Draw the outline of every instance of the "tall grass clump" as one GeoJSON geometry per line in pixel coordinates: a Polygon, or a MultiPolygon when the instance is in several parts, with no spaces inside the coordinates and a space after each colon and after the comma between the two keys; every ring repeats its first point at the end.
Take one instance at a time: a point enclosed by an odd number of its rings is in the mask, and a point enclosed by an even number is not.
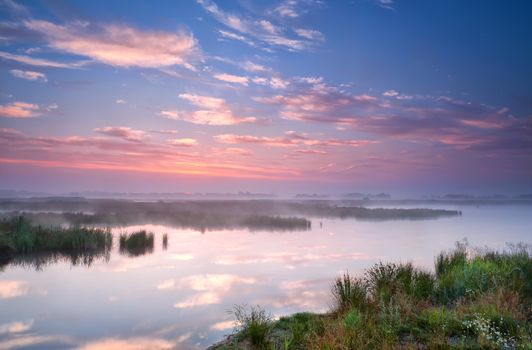
{"type": "Polygon", "coordinates": [[[153,252],[154,244],[154,234],[144,230],[139,231],[128,234],[126,233],[119,235],[119,251],[123,254],[131,256],[137,256],[142,255],[153,252]]]}
{"type": "Polygon", "coordinates": [[[361,309],[366,307],[367,301],[367,285],[363,279],[353,277],[347,272],[340,277],[336,278],[331,289],[336,311],[343,312],[352,308],[357,308],[361,309]]]}
{"type": "Polygon", "coordinates": [[[273,321],[272,316],[265,311],[261,306],[251,306],[250,308],[240,305],[235,305],[232,313],[236,320],[237,330],[242,338],[249,339],[252,345],[260,347],[266,345],[268,341],[268,336],[272,326],[273,321]]]}
{"type": "Polygon", "coordinates": [[[457,266],[462,266],[467,263],[467,250],[468,244],[466,240],[464,242],[455,242],[455,249],[447,252],[442,252],[438,254],[435,260],[435,268],[436,276],[439,277],[452,269],[457,266]]]}
{"type": "Polygon", "coordinates": [[[404,296],[415,302],[425,299],[430,298],[432,295],[435,280],[433,275],[425,271],[414,268],[411,263],[401,264],[379,262],[365,272],[365,280],[372,297],[375,301],[382,301],[388,302],[393,298],[400,295],[404,296]]]}

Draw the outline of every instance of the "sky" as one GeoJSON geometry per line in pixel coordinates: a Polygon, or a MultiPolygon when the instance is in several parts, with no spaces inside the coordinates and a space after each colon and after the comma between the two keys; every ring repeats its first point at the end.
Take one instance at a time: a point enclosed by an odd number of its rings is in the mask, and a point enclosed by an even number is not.
{"type": "Polygon", "coordinates": [[[0,188],[59,193],[74,191],[161,192],[227,192],[244,191],[281,194],[314,193],[386,192],[394,194],[491,193],[515,194],[532,192],[532,36],[531,1],[383,0],[323,1],[319,0],[241,1],[202,0],[164,1],[26,1],[0,0],[0,188]]]}

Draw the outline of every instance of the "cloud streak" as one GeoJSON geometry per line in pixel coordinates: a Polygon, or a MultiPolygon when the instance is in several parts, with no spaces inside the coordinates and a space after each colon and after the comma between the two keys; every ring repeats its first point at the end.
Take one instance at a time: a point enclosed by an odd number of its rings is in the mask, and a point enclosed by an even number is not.
{"type": "Polygon", "coordinates": [[[34,81],[38,81],[47,82],[47,76],[43,73],[32,71],[27,71],[15,69],[9,71],[15,77],[27,80],[34,81]]]}
{"type": "Polygon", "coordinates": [[[31,118],[39,116],[42,114],[42,110],[40,106],[36,104],[24,102],[14,102],[4,105],[0,105],[0,116],[8,118],[17,118],[22,119],[27,118],[31,118]]]}
{"type": "MultiPolygon", "coordinates": [[[[224,30],[219,33],[225,38],[236,40],[244,42],[253,47],[260,47],[267,50],[274,48],[279,48],[294,52],[306,50],[314,47],[316,43],[323,41],[323,35],[316,30],[306,29],[300,29],[300,33],[297,33],[297,37],[291,37],[286,34],[286,29],[282,26],[263,18],[244,17],[234,13],[230,13],[223,10],[214,2],[210,0],[197,0],[207,13],[211,14],[215,19],[235,32],[231,32],[224,30]]],[[[290,17],[288,13],[295,14],[294,10],[286,5],[285,9],[280,11],[290,17]]]]}
{"type": "Polygon", "coordinates": [[[297,133],[292,131],[288,131],[283,136],[277,137],[270,137],[247,135],[226,134],[222,134],[214,136],[215,140],[221,143],[232,144],[257,144],[276,147],[290,147],[302,145],[311,146],[317,146],[328,147],[341,146],[358,147],[377,143],[376,141],[364,140],[327,139],[323,140],[315,139],[311,138],[306,135],[297,133]]]}
{"type": "Polygon", "coordinates": [[[225,99],[207,96],[186,93],[179,95],[179,98],[186,101],[190,104],[199,108],[198,110],[190,111],[164,110],[159,113],[163,116],[170,119],[181,120],[196,124],[220,126],[221,125],[231,125],[243,123],[254,123],[258,122],[258,119],[254,117],[243,117],[236,115],[227,103],[225,99]]]}
{"type": "Polygon", "coordinates": [[[137,142],[143,140],[147,133],[141,130],[137,130],[127,127],[114,127],[108,126],[101,128],[96,128],[95,131],[102,134],[109,136],[121,138],[128,141],[132,141],[137,142]]]}
{"type": "Polygon", "coordinates": [[[84,22],[73,22],[65,25],[61,25],[42,20],[31,19],[24,22],[25,27],[30,30],[39,33],[51,48],[68,53],[87,57],[97,62],[118,67],[126,67],[161,68],[177,65],[193,69],[193,63],[199,56],[199,50],[197,41],[192,34],[183,30],[175,32],[171,32],[147,30],[140,30],[126,25],[110,24],[95,25],[84,22]]]}

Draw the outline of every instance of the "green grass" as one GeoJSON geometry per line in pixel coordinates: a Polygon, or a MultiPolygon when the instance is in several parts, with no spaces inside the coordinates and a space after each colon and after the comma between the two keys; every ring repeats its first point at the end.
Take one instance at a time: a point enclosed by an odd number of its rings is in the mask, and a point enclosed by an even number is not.
{"type": "Polygon", "coordinates": [[[259,306],[252,306],[248,308],[245,306],[236,305],[233,310],[233,314],[236,320],[237,327],[242,338],[246,338],[249,339],[252,345],[258,347],[264,347],[268,343],[267,338],[272,326],[272,316],[267,313],[264,309],[259,306]]]}
{"type": "Polygon", "coordinates": [[[131,256],[137,256],[142,255],[153,252],[154,244],[154,234],[150,232],[149,234],[146,230],[142,230],[128,234],[120,234],[119,239],[119,249],[120,253],[125,254],[131,256]]]}
{"type": "Polygon", "coordinates": [[[32,225],[30,221],[21,216],[7,220],[0,221],[0,252],[4,255],[28,254],[42,252],[77,252],[94,251],[102,249],[109,250],[112,246],[112,235],[108,229],[89,228],[77,226],[66,228],[55,226],[46,227],[32,225]]]}
{"type": "Polygon", "coordinates": [[[337,311],[345,311],[351,308],[363,308],[367,303],[367,296],[368,294],[366,282],[362,279],[351,276],[346,272],[343,276],[336,278],[332,287],[332,294],[336,307],[337,311]]]}
{"type": "Polygon", "coordinates": [[[532,296],[531,292],[532,274],[532,262],[529,245],[514,245],[501,252],[471,249],[466,243],[458,243],[454,250],[441,253],[436,257],[434,273],[418,269],[411,264],[379,263],[368,269],[362,277],[355,277],[346,273],[336,279],[332,287],[333,309],[328,313],[320,315],[308,313],[301,313],[267,322],[267,331],[261,332],[261,342],[250,341],[251,333],[241,330],[231,348],[238,349],[260,348],[265,349],[452,349],[532,349],[532,296]]]}

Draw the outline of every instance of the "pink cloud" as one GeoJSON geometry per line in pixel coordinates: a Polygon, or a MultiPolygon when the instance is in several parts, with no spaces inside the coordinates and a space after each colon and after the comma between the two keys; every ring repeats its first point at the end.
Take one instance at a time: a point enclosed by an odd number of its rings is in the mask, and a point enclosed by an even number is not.
{"type": "Polygon", "coordinates": [[[110,126],[106,127],[93,129],[97,132],[108,136],[117,137],[130,141],[139,141],[143,140],[146,135],[146,132],[139,130],[135,130],[131,128],[127,127],[113,127],[110,126]]]}
{"type": "Polygon", "coordinates": [[[88,169],[101,170],[204,176],[261,179],[272,179],[291,178],[299,175],[299,169],[278,165],[253,164],[253,162],[238,161],[233,157],[223,160],[216,153],[184,152],[176,152],[175,145],[182,146],[191,146],[196,142],[186,138],[173,142],[154,143],[144,140],[140,142],[132,142],[119,137],[112,138],[71,136],[63,137],[32,137],[13,129],[0,129],[0,164],[24,164],[38,167],[88,169]]]}
{"type": "Polygon", "coordinates": [[[247,61],[242,64],[242,68],[247,71],[252,72],[265,72],[269,70],[268,68],[264,66],[250,61],[247,61]]]}
{"type": "Polygon", "coordinates": [[[186,147],[190,147],[198,145],[198,141],[194,139],[190,138],[179,138],[177,139],[173,139],[168,141],[168,143],[174,146],[186,147]]]}
{"type": "Polygon", "coordinates": [[[95,61],[114,66],[123,67],[134,67],[159,68],[178,65],[193,69],[192,62],[200,55],[196,39],[190,33],[183,31],[174,32],[154,31],[145,31],[122,25],[104,25],[96,26],[89,23],[76,22],[66,25],[60,25],[41,20],[28,20],[23,23],[28,29],[41,33],[51,47],[61,51],[82,56],[88,57],[95,61]]]}
{"type": "Polygon", "coordinates": [[[299,142],[289,137],[263,137],[247,135],[223,134],[214,136],[215,140],[221,143],[233,144],[244,143],[262,144],[264,145],[278,147],[285,147],[296,146],[299,142]]]}
{"type": "Polygon", "coordinates": [[[191,104],[200,108],[201,109],[192,112],[169,110],[164,110],[160,112],[161,115],[170,119],[183,120],[196,124],[213,125],[231,125],[243,123],[254,123],[258,121],[255,117],[241,117],[236,115],[224,99],[206,96],[190,94],[179,94],[180,98],[187,101],[191,104]]]}
{"type": "Polygon", "coordinates": [[[18,62],[29,65],[41,67],[64,68],[79,68],[84,66],[90,62],[86,61],[71,62],[69,63],[53,61],[45,59],[36,58],[24,55],[15,55],[10,53],[4,52],[0,52],[0,58],[2,58],[13,61],[18,62]]]}
{"type": "Polygon", "coordinates": [[[270,137],[247,135],[226,134],[222,134],[214,136],[215,140],[221,143],[234,144],[242,143],[259,144],[277,147],[291,147],[300,145],[329,147],[340,146],[358,147],[377,143],[376,141],[366,140],[361,140],[325,139],[323,140],[310,138],[306,135],[297,133],[292,131],[288,131],[282,137],[270,137]]]}
{"type": "Polygon", "coordinates": [[[36,117],[42,114],[41,109],[39,105],[30,103],[22,102],[13,102],[6,105],[0,105],[0,116],[10,118],[29,118],[36,117]]]}
{"type": "Polygon", "coordinates": [[[240,76],[224,73],[219,73],[213,75],[214,78],[223,81],[233,83],[241,84],[247,86],[248,84],[248,78],[244,76],[240,76]]]}

